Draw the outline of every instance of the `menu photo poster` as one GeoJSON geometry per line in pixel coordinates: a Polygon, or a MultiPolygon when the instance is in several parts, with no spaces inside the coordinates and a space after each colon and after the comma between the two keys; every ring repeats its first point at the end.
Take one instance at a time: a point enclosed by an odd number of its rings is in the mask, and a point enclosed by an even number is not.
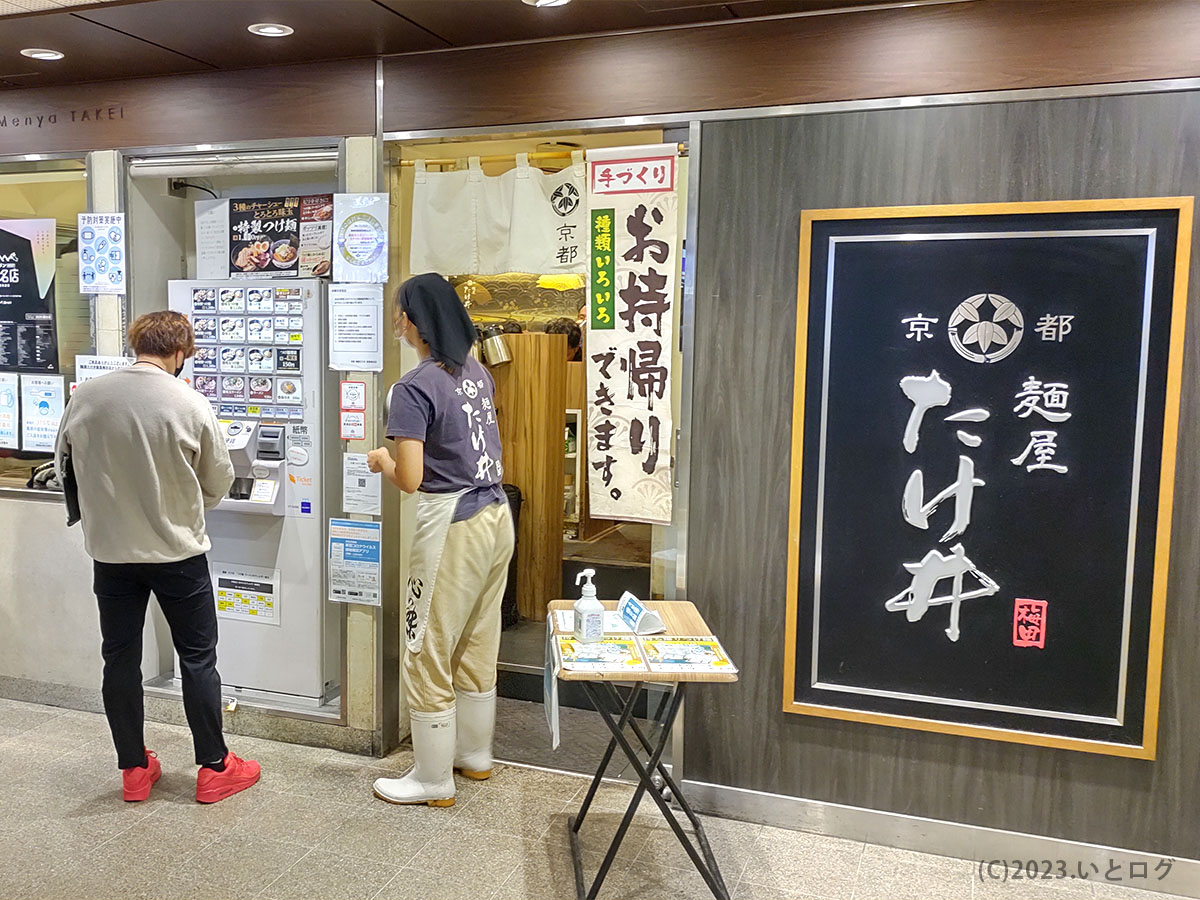
{"type": "Polygon", "coordinates": [[[300,197],[299,268],[300,277],[317,277],[330,275],[332,267],[332,253],[334,194],[319,194],[300,197]]]}
{"type": "Polygon", "coordinates": [[[334,242],[333,267],[334,282],[383,283],[387,281],[389,200],[387,193],[365,194],[334,194],[333,231],[334,242]]]}
{"type": "Polygon", "coordinates": [[[250,199],[234,199],[229,201],[229,276],[235,278],[267,278],[296,277],[300,253],[300,223],[301,197],[285,197],[250,199]]]}
{"type": "Polygon", "coordinates": [[[56,221],[52,219],[21,219],[17,220],[0,220],[0,369],[24,373],[54,373],[59,371],[54,288],[56,261],[56,221]]]}

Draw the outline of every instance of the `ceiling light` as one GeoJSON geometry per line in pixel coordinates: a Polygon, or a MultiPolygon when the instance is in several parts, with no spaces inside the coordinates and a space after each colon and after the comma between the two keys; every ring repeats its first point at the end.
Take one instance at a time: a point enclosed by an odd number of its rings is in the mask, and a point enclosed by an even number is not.
{"type": "Polygon", "coordinates": [[[40,160],[44,158],[41,154],[26,154],[24,157],[25,160],[30,161],[36,161],[40,160]]]}
{"type": "Polygon", "coordinates": [[[525,4],[539,8],[545,8],[563,6],[570,2],[570,0],[522,0],[525,4]]]}
{"type": "Polygon", "coordinates": [[[259,36],[274,37],[281,37],[290,35],[294,33],[294,29],[285,25],[273,23],[257,23],[248,26],[248,31],[259,36]]]}
{"type": "Polygon", "coordinates": [[[50,61],[64,59],[64,53],[55,50],[40,48],[27,48],[20,51],[21,55],[34,59],[50,61]]]}

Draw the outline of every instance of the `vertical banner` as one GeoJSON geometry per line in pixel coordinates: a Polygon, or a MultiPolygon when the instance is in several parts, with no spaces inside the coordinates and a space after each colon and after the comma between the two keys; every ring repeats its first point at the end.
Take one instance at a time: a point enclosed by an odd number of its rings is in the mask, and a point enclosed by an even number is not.
{"type": "Polygon", "coordinates": [[[59,366],[55,312],[54,282],[56,262],[56,221],[52,219],[22,219],[18,220],[0,220],[0,368],[20,372],[58,372],[59,366]]]}
{"type": "Polygon", "coordinates": [[[79,276],[80,292],[84,294],[125,294],[127,265],[126,258],[125,213],[79,213],[78,218],[79,276]]]}
{"type": "Polygon", "coordinates": [[[680,273],[678,236],[677,149],[673,144],[589,152],[590,263],[589,326],[586,343],[588,407],[588,474],[591,514],[594,518],[670,524],[672,513],[671,437],[673,432],[671,398],[674,304],[680,273]]]}

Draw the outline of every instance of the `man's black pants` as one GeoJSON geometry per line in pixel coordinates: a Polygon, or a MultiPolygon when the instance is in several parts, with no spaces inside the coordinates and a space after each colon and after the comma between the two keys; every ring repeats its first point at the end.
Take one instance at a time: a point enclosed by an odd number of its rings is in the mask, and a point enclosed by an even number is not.
{"type": "Polygon", "coordinates": [[[217,624],[214,594],[206,555],[201,555],[180,562],[153,564],[115,564],[94,562],[94,591],[98,600],[104,664],[102,696],[121,769],[144,764],[144,708],[141,667],[143,626],[150,593],[155,595],[170,628],[181,669],[184,708],[193,737],[197,765],[220,761],[228,752],[222,736],[221,681],[216,666],[217,624]]]}

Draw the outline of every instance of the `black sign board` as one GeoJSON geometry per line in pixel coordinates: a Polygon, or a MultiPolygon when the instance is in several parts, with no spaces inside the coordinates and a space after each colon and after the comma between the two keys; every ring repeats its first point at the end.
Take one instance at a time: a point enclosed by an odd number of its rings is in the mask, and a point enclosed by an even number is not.
{"type": "Polygon", "coordinates": [[[55,316],[54,273],[55,269],[55,221],[50,219],[0,221],[0,371],[32,373],[57,373],[59,365],[55,316]]]}
{"type": "Polygon", "coordinates": [[[803,215],[798,321],[785,711],[1135,757],[1154,756],[1192,199],[1157,199],[813,211],[803,215]]]}

